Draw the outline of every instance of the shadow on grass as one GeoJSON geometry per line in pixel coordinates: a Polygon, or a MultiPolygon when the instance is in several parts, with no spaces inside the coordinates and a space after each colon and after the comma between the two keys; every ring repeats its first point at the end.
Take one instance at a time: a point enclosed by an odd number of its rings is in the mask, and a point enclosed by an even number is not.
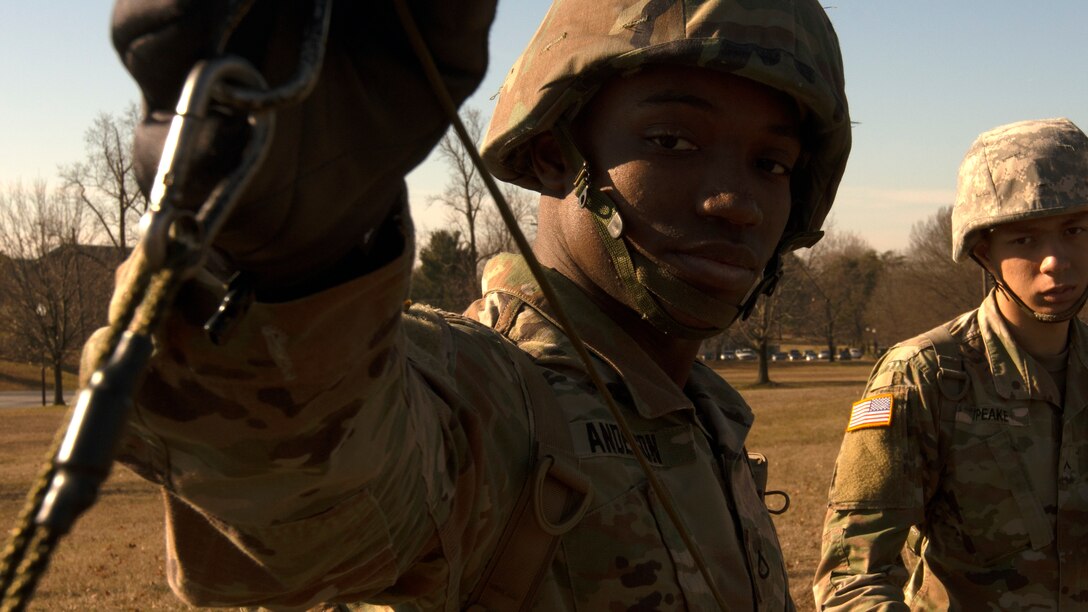
{"type": "Polygon", "coordinates": [[[0,491],[0,503],[8,502],[12,502],[12,503],[24,501],[27,497],[27,491],[29,488],[29,484],[27,487],[23,489],[8,490],[0,491]]]}
{"type": "Polygon", "coordinates": [[[854,387],[865,384],[866,380],[834,380],[791,382],[781,382],[773,380],[767,383],[743,383],[731,382],[732,386],[739,390],[764,389],[792,389],[815,388],[854,387]]]}
{"type": "Polygon", "coordinates": [[[8,383],[22,387],[25,387],[29,390],[41,389],[41,383],[40,379],[21,376],[0,372],[0,383],[8,383]]]}

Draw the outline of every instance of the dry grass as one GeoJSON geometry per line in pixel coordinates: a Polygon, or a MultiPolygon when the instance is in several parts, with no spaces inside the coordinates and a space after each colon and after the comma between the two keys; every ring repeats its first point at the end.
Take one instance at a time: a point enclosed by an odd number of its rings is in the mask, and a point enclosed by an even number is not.
{"type": "MultiPolygon", "coordinates": [[[[813,610],[809,586],[817,558],[826,491],[849,405],[861,391],[871,362],[840,364],[772,364],[771,376],[775,386],[754,388],[755,364],[727,364],[719,373],[742,390],[758,416],[748,447],[767,455],[771,463],[770,488],[788,491],[792,499],[791,510],[775,519],[789,567],[792,591],[800,611],[813,610]]],[[[162,510],[158,491],[124,469],[117,469],[102,489],[101,502],[86,514],[60,546],[30,610],[182,610],[189,609],[171,595],[164,577],[162,510]]],[[[0,528],[12,525],[64,412],[58,408],[3,409],[0,420],[0,528]]]]}
{"type": "Polygon", "coordinates": [[[872,361],[825,364],[772,364],[771,377],[777,384],[766,388],[744,387],[755,379],[755,367],[728,367],[719,371],[725,378],[739,387],[756,414],[756,421],[747,444],[749,449],[767,454],[770,464],[769,490],[785,490],[791,496],[791,508],[774,519],[787,562],[792,593],[799,611],[815,610],[809,585],[818,560],[828,484],[851,405],[862,394],[872,361]]]}
{"type": "MultiPolygon", "coordinates": [[[[162,510],[158,490],[123,469],[117,469],[103,487],[98,504],[79,520],[71,534],[62,541],[29,609],[34,610],[132,610],[187,610],[167,588],[164,574],[162,510]]],[[[4,529],[4,546],[8,540],[7,530],[13,525],[23,506],[27,490],[37,474],[65,411],[61,408],[4,409],[0,414],[4,424],[0,429],[0,524],[4,529]]]]}

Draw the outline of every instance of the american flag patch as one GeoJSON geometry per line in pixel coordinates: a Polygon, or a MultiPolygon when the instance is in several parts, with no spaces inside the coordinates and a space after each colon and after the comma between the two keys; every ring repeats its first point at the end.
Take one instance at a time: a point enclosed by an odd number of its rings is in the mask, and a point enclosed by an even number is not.
{"type": "Polygon", "coordinates": [[[865,428],[890,426],[892,418],[893,394],[887,393],[868,397],[852,404],[851,418],[845,431],[849,432],[865,428]]]}

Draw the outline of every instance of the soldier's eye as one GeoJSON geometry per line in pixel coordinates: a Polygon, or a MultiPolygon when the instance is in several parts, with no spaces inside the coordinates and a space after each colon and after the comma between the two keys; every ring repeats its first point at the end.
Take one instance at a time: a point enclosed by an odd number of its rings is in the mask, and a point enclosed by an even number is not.
{"type": "Polygon", "coordinates": [[[694,143],[676,134],[667,132],[663,132],[648,135],[647,140],[661,148],[672,151],[691,151],[699,149],[694,143]]]}
{"type": "Polygon", "coordinates": [[[788,165],[773,159],[766,158],[758,161],[757,164],[760,169],[774,175],[785,176],[789,176],[792,172],[792,168],[788,165]]]}

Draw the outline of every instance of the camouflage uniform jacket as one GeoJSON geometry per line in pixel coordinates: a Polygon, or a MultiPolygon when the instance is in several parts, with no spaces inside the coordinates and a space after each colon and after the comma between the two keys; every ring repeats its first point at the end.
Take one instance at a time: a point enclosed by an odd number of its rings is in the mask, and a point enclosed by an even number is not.
{"type": "Polygon", "coordinates": [[[1088,325],[1073,319],[1064,402],[1049,374],[1013,340],[991,294],[980,308],[946,324],[961,358],[961,364],[941,364],[931,342],[920,336],[892,348],[875,367],[864,396],[892,395],[891,424],[846,432],[833,478],[814,593],[820,609],[1025,610],[1079,610],[1088,605],[1088,400],[1088,325]],[[969,379],[966,395],[951,375],[938,382],[939,369],[964,371],[969,379]],[[905,544],[921,558],[909,574],[899,555],[905,544]]]}
{"type": "MultiPolygon", "coordinates": [[[[253,305],[226,347],[212,347],[198,328],[220,289],[209,281],[190,291],[159,337],[169,348],[159,350],[141,390],[122,460],[146,477],[163,484],[167,508],[168,578],[180,596],[198,604],[303,607],[322,602],[374,602],[414,609],[460,609],[492,554],[529,466],[531,409],[562,409],[584,471],[593,479],[593,504],[582,522],[564,537],[542,585],[537,610],[713,609],[715,603],[686,550],[562,333],[555,327],[521,258],[506,255],[489,264],[485,297],[470,308],[471,318],[404,304],[412,257],[404,254],[385,267],[342,285],[293,302],[253,305]],[[544,377],[553,396],[530,397],[528,377],[544,377]]],[[[708,368],[697,364],[683,392],[570,282],[552,273],[648,457],[674,497],[732,609],[792,610],[780,548],[742,444],[754,417],[739,395],[708,368]]]]}

